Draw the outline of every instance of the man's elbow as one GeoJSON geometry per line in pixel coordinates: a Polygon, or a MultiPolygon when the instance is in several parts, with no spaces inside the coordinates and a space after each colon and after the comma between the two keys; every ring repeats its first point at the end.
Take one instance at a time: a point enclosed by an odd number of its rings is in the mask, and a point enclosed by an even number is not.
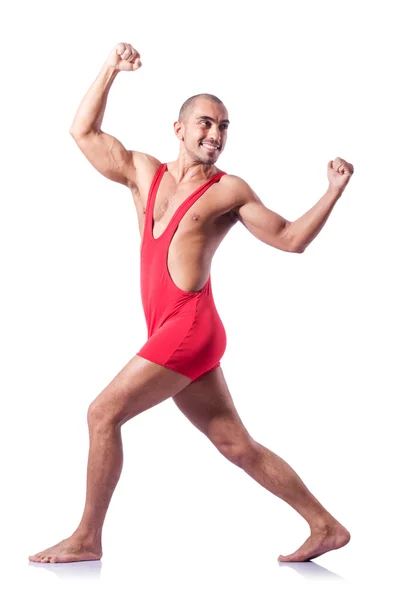
{"type": "Polygon", "coordinates": [[[75,142],[77,143],[81,140],[84,139],[84,134],[75,130],[70,129],[69,132],[69,133],[75,142]]]}
{"type": "Polygon", "coordinates": [[[72,128],[69,129],[69,134],[74,138],[81,136],[81,132],[79,132],[76,130],[72,128]]]}
{"type": "Polygon", "coordinates": [[[296,240],[291,229],[291,222],[286,220],[283,230],[281,234],[282,237],[286,246],[286,251],[293,253],[303,253],[305,249],[305,246],[299,245],[296,240]]]}
{"type": "Polygon", "coordinates": [[[75,140],[83,138],[89,136],[93,134],[98,134],[99,130],[90,129],[88,130],[73,128],[73,126],[69,129],[69,133],[75,140]]]}
{"type": "Polygon", "coordinates": [[[295,243],[292,241],[290,245],[290,252],[294,253],[298,253],[300,254],[304,252],[306,248],[306,246],[299,245],[295,243]]]}

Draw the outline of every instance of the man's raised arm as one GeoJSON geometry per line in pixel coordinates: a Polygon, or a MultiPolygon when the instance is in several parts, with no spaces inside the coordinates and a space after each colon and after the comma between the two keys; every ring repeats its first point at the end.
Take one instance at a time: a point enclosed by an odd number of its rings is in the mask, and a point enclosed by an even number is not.
{"type": "Polygon", "coordinates": [[[267,209],[248,184],[239,178],[236,188],[239,194],[239,205],[234,209],[243,225],[256,237],[265,243],[288,252],[302,253],[322,229],[338,199],[342,194],[354,171],[353,165],[338,157],[333,161],[329,161],[327,174],[329,183],[328,190],[312,208],[299,218],[291,222],[268,208],[267,209]]]}
{"type": "Polygon", "coordinates": [[[101,127],[109,91],[111,86],[119,71],[134,71],[141,66],[140,54],[129,44],[120,43],[113,49],[98,75],[81,102],[69,131],[79,147],[90,162],[101,174],[110,179],[128,186],[133,186],[136,178],[134,162],[135,152],[126,149],[118,139],[102,131],[101,127]]]}
{"type": "Polygon", "coordinates": [[[334,161],[329,161],[327,168],[327,173],[329,184],[327,191],[314,206],[299,218],[291,223],[290,228],[290,233],[299,252],[303,252],[306,248],[318,234],[325,224],[333,208],[343,192],[349,181],[351,176],[354,172],[354,166],[338,156],[334,161]]]}

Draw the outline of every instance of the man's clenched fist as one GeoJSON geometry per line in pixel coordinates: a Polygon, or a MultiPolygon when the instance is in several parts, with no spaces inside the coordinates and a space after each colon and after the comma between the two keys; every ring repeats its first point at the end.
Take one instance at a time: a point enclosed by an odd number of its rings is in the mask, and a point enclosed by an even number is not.
{"type": "Polygon", "coordinates": [[[107,63],[112,66],[116,68],[120,71],[133,71],[138,69],[142,65],[139,52],[130,45],[132,44],[123,43],[119,43],[112,51],[107,59],[107,63]]]}
{"type": "Polygon", "coordinates": [[[352,164],[338,157],[334,160],[329,162],[327,166],[327,174],[330,185],[334,188],[338,189],[339,191],[343,191],[349,181],[351,176],[354,172],[354,168],[352,164]]]}

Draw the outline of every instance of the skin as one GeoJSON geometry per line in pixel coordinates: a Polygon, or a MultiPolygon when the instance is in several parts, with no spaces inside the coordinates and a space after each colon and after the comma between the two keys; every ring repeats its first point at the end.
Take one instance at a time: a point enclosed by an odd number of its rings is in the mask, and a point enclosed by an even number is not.
{"type": "MultiPolygon", "coordinates": [[[[35,562],[65,562],[100,559],[102,555],[102,529],[108,507],[122,470],[123,457],[121,426],[131,418],[171,397],[179,409],[214,445],[223,456],[243,470],[266,489],[286,502],[307,521],[311,532],[308,538],[293,554],[278,557],[280,561],[306,561],[346,545],[351,538],[347,529],[333,517],[313,495],[297,474],[284,460],[252,438],[237,412],[221,367],[217,368],[196,381],[135,355],[88,407],[89,449],[86,500],[80,523],[69,538],[28,558],[35,562]]],[[[171,242],[168,255],[168,266],[171,277],[180,288],[187,291],[197,291],[208,279],[213,255],[225,236],[236,223],[240,222],[260,241],[287,252],[302,252],[319,233],[353,173],[353,165],[338,157],[328,163],[328,189],[319,201],[298,220],[291,222],[266,207],[247,183],[237,176],[228,174],[203,194],[185,214],[171,242]]],[[[129,44],[118,44],[111,53],[80,105],[70,131],[78,146],[94,167],[103,175],[126,186],[131,191],[137,212],[139,230],[142,238],[148,190],[161,161],[150,155],[126,149],[119,140],[100,129],[110,87],[119,71],[136,71],[141,65],[140,54],[129,44]]],[[[179,155],[176,160],[167,163],[168,168],[159,187],[154,208],[154,237],[161,235],[177,208],[193,191],[219,171],[215,164],[226,145],[229,117],[225,106],[200,97],[185,117],[174,123],[174,131],[180,143],[179,155]],[[204,147],[206,142],[220,146],[214,150],[204,147]]]]}

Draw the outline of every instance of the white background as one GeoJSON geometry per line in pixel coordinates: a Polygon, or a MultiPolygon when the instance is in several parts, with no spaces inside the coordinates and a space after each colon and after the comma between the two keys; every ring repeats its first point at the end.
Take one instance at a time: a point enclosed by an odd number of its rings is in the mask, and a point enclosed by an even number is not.
{"type": "Polygon", "coordinates": [[[3,10],[1,38],[2,85],[1,234],[2,458],[1,565],[13,587],[6,597],[86,597],[86,593],[121,598],[217,599],[311,597],[359,597],[367,590],[392,586],[390,560],[395,554],[395,378],[395,167],[396,160],[395,29],[392,17],[393,2],[334,1],[244,2],[87,2],[21,2],[3,10]],[[303,254],[287,254],[263,244],[237,223],[214,256],[212,271],[213,296],[229,337],[222,367],[238,411],[252,436],[288,461],[326,508],[352,532],[351,544],[301,567],[278,566],[277,555],[290,553],[303,543],[310,531],[300,516],[221,456],[209,441],[181,414],[170,399],[123,425],[124,467],[105,522],[102,561],[64,565],[30,565],[27,557],[69,536],[79,522],[84,502],[88,435],[86,415],[88,405],[147,340],[139,288],[139,230],[130,190],[99,175],[80,151],[68,132],[78,106],[113,47],[124,40],[140,51],[143,67],[134,73],[120,73],[111,88],[102,129],[118,137],[126,147],[150,153],[163,162],[176,159],[179,145],[172,129],[182,102],[194,93],[209,92],[222,98],[231,122],[226,147],[216,166],[244,178],[269,208],[294,221],[318,201],[327,189],[326,162],[339,156],[353,163],[356,171],[322,231],[303,254]]]}

